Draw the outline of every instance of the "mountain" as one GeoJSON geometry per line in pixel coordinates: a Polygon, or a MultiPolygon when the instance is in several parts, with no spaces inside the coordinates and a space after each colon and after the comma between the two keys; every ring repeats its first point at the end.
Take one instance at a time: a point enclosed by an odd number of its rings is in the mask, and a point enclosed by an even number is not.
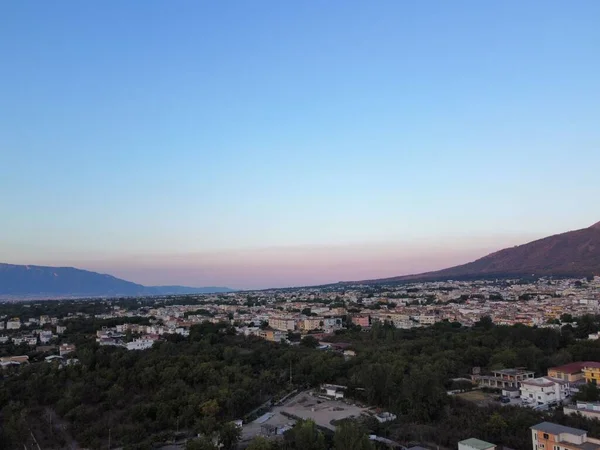
{"type": "Polygon", "coordinates": [[[69,267],[55,267],[24,265],[0,264],[0,296],[9,297],[53,297],[66,296],[70,297],[101,296],[121,296],[181,294],[227,292],[233,291],[231,289],[222,287],[203,287],[197,288],[178,286],[161,286],[149,287],[123,280],[113,276],[69,267]]]}
{"type": "Polygon", "coordinates": [[[362,283],[380,283],[406,281],[461,279],[495,276],[499,277],[516,276],[562,276],[581,277],[595,275],[600,275],[600,221],[590,227],[551,236],[525,244],[501,250],[469,263],[438,271],[376,280],[367,280],[362,283]]]}

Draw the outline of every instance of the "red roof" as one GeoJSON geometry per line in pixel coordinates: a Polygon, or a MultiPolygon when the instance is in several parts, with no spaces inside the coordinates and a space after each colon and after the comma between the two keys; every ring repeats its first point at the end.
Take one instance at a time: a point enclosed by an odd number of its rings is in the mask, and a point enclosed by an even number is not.
{"type": "Polygon", "coordinates": [[[592,362],[589,361],[585,362],[575,362],[560,366],[547,369],[550,371],[555,371],[564,373],[571,374],[582,372],[584,367],[596,368],[600,368],[600,362],[592,362]]]}

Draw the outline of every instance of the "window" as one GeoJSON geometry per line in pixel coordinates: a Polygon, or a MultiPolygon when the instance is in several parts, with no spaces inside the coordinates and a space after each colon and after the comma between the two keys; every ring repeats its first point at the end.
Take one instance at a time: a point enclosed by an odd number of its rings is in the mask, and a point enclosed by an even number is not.
{"type": "Polygon", "coordinates": [[[549,439],[549,436],[546,432],[545,434],[544,432],[543,437],[545,440],[549,439]]]}

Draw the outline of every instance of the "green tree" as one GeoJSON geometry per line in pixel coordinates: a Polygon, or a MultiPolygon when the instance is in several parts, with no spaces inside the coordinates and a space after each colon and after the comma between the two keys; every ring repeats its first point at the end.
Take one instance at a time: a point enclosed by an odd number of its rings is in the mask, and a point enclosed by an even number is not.
{"type": "Polygon", "coordinates": [[[334,450],[370,450],[374,448],[368,437],[366,430],[357,422],[348,420],[349,421],[344,421],[336,426],[334,437],[334,450]]]}
{"type": "Polygon", "coordinates": [[[309,335],[301,339],[300,344],[301,345],[305,347],[314,348],[316,348],[319,344],[318,340],[314,337],[309,335]]]}
{"type": "Polygon", "coordinates": [[[200,438],[186,441],[186,445],[185,450],[218,450],[218,448],[210,438],[206,437],[202,437],[200,438]]]}
{"type": "Polygon", "coordinates": [[[292,429],[285,433],[285,440],[296,450],[326,450],[325,438],[322,432],[318,430],[314,421],[310,420],[301,420],[296,423],[292,429]]]}
{"type": "Polygon", "coordinates": [[[258,436],[254,438],[250,443],[246,450],[275,450],[277,447],[276,443],[270,441],[263,437],[258,436]]]}
{"type": "Polygon", "coordinates": [[[241,437],[241,428],[233,422],[229,422],[222,426],[219,432],[219,441],[222,445],[224,450],[233,450],[237,445],[241,437]]]}

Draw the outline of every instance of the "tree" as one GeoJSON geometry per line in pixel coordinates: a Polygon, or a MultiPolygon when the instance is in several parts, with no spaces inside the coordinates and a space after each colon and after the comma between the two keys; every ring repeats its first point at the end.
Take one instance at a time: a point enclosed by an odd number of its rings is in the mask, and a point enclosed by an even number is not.
{"type": "Polygon", "coordinates": [[[219,432],[219,440],[225,450],[231,450],[235,449],[241,437],[241,428],[233,422],[229,422],[224,425],[219,432]]]}
{"type": "Polygon", "coordinates": [[[285,440],[296,450],[326,450],[325,438],[322,432],[317,429],[314,421],[310,420],[301,420],[296,423],[292,429],[285,433],[285,440]]]}
{"type": "Polygon", "coordinates": [[[374,448],[368,437],[366,431],[358,422],[347,420],[337,425],[334,436],[334,450],[370,450],[374,448]]]}
{"type": "Polygon", "coordinates": [[[278,445],[270,441],[263,437],[259,436],[260,437],[255,437],[250,443],[246,450],[275,450],[276,446],[278,445]]]}
{"type": "Polygon", "coordinates": [[[571,314],[567,313],[565,313],[560,316],[560,321],[564,323],[572,323],[574,320],[571,314]]]}
{"type": "Polygon", "coordinates": [[[206,437],[202,437],[198,439],[188,440],[186,444],[185,450],[218,450],[217,446],[214,443],[210,438],[206,437]]]}
{"type": "Polygon", "coordinates": [[[314,337],[309,335],[307,336],[306,336],[300,341],[300,345],[311,348],[316,348],[319,344],[318,340],[314,337]]]}

